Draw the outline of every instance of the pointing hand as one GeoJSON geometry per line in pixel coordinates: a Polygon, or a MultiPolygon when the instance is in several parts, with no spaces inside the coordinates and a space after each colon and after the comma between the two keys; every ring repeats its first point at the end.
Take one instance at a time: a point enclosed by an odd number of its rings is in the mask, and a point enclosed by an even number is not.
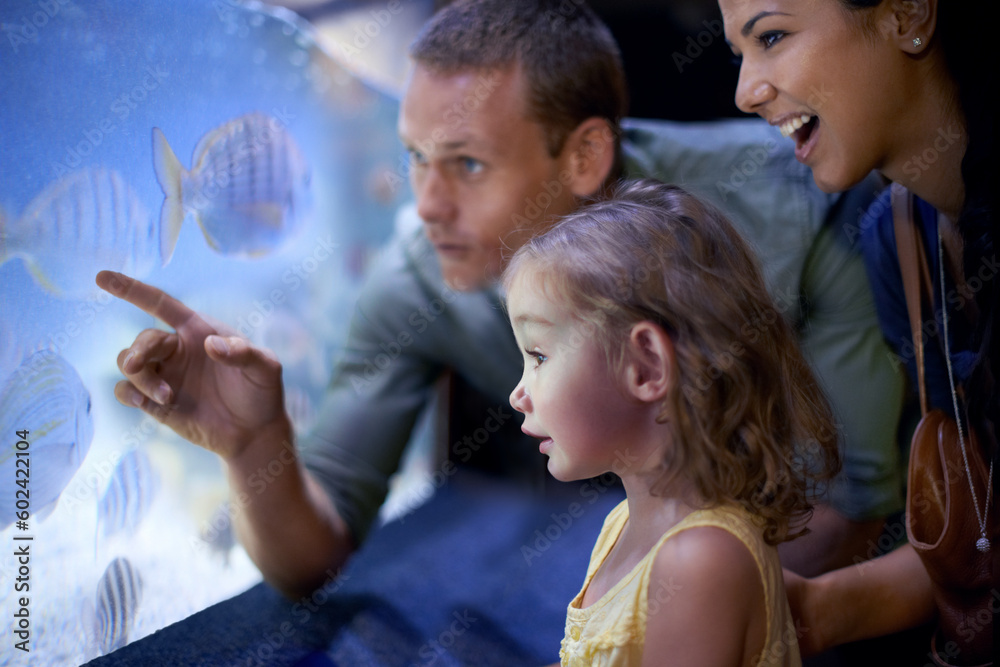
{"type": "Polygon", "coordinates": [[[287,431],[288,421],[284,410],[280,363],[271,351],[253,346],[244,338],[210,324],[197,313],[161,290],[118,273],[103,271],[97,275],[97,284],[111,294],[132,304],[173,328],[173,332],[151,329],[142,330],[131,346],[118,354],[117,365],[126,378],[115,386],[115,396],[122,404],[140,408],[188,440],[218,454],[226,461],[238,456],[249,442],[269,426],[277,424],[287,431]]]}

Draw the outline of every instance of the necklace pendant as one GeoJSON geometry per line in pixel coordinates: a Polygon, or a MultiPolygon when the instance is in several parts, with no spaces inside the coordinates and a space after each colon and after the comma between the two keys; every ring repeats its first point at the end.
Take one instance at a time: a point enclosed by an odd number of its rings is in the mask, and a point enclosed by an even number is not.
{"type": "Polygon", "coordinates": [[[982,537],[977,540],[976,544],[976,548],[981,552],[985,553],[990,550],[990,541],[986,537],[982,537]]]}

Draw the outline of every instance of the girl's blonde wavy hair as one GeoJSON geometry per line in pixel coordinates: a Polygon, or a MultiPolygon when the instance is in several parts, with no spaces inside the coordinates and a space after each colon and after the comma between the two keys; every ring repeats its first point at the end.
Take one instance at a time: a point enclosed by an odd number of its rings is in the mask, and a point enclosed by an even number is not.
{"type": "Polygon", "coordinates": [[[529,268],[547,294],[583,321],[606,351],[610,365],[619,372],[627,360],[629,331],[638,321],[653,321],[670,335],[676,359],[671,388],[657,420],[671,425],[674,445],[667,449],[662,475],[652,490],[661,494],[676,475],[689,477],[707,506],[736,501],[764,520],[764,539],[771,545],[803,535],[815,496],[838,470],[837,433],[829,406],[799,348],[795,334],[768,294],[754,253],[721,212],[678,187],[647,179],[619,185],[609,198],[590,203],[523,245],[511,258],[502,280],[509,290],[520,272],[529,268]]]}

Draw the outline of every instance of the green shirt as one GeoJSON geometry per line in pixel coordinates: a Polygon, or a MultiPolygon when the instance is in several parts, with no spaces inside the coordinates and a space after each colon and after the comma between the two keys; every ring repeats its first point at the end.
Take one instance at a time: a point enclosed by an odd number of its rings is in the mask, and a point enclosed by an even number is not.
{"type": "MultiPolygon", "coordinates": [[[[847,240],[876,191],[872,180],[844,194],[825,195],[814,184],[808,168],[794,160],[793,144],[761,120],[751,119],[697,123],[627,120],[623,145],[627,176],[650,176],[682,186],[722,208],[757,249],[770,290],[780,311],[794,324],[806,354],[831,401],[840,430],[844,469],[829,490],[829,502],[841,513],[855,520],[881,517],[902,507],[900,459],[895,437],[903,398],[903,377],[892,364],[880,332],[862,256],[847,240]]],[[[496,289],[461,294],[445,286],[434,252],[417,221],[392,239],[371,269],[358,300],[348,336],[314,429],[300,444],[305,465],[331,496],[359,542],[364,538],[386,496],[390,476],[397,470],[417,419],[446,368],[483,395],[490,410],[480,427],[450,444],[451,458],[460,461],[472,448],[501,447],[500,455],[529,467],[542,461],[535,442],[514,435],[502,438],[499,425],[520,423],[507,399],[521,376],[522,360],[496,289]]]]}

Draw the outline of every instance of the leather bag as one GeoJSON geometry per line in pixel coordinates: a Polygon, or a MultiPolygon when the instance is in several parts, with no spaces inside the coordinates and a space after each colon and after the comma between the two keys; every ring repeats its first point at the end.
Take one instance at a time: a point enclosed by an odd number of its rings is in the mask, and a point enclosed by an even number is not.
{"type": "MultiPolygon", "coordinates": [[[[1000,606],[1000,599],[994,586],[993,561],[1000,544],[994,510],[984,505],[990,483],[986,458],[973,429],[963,419],[966,453],[975,493],[971,491],[955,419],[939,409],[929,410],[924,377],[924,348],[921,307],[925,300],[933,308],[933,285],[922,241],[913,222],[913,196],[904,188],[893,184],[891,195],[897,246],[915,351],[922,418],[912,437],[909,457],[906,508],[906,526],[909,541],[921,559],[932,581],[934,598],[939,614],[937,631],[932,641],[932,658],[940,665],[993,665],[993,610],[1000,606]],[[985,553],[976,548],[981,534],[975,502],[986,515],[986,530],[991,546],[985,553]]],[[[961,411],[961,396],[958,392],[959,407],[961,411]]]]}

